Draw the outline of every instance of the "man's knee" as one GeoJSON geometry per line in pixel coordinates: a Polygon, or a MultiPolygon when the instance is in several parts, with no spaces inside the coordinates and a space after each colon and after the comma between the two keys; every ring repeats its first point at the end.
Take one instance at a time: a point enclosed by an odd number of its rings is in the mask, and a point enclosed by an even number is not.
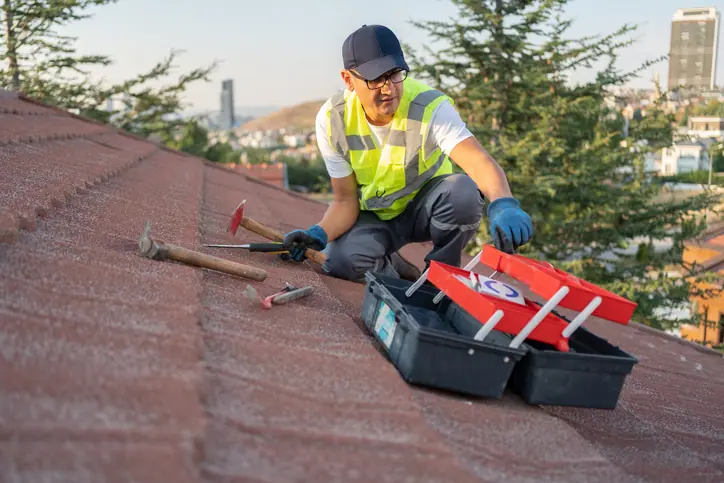
{"type": "Polygon", "coordinates": [[[446,209],[443,210],[447,216],[446,222],[456,224],[462,227],[479,224],[483,214],[484,205],[482,196],[477,185],[469,176],[462,174],[455,174],[446,178],[443,182],[441,188],[445,191],[446,209]]]}
{"type": "Polygon", "coordinates": [[[327,260],[324,266],[324,271],[334,277],[357,282],[363,282],[366,271],[375,269],[375,260],[368,256],[359,252],[355,247],[353,243],[347,243],[336,241],[330,243],[326,251],[327,255],[327,260]]]}

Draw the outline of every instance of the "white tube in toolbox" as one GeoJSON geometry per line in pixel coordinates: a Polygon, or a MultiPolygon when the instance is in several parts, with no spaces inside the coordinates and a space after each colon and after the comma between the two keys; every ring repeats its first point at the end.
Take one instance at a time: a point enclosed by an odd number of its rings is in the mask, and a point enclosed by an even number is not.
{"type": "Polygon", "coordinates": [[[565,338],[569,338],[583,323],[601,303],[603,299],[599,296],[596,296],[568,325],[563,331],[562,334],[565,338]]]}
{"type": "Polygon", "coordinates": [[[505,313],[501,310],[497,310],[479,330],[475,335],[474,339],[478,341],[483,341],[487,336],[493,329],[502,318],[505,313]]]}
{"type": "Polygon", "coordinates": [[[412,296],[417,289],[426,281],[429,269],[426,269],[417,281],[415,281],[411,287],[405,292],[406,296],[408,297],[412,296]]]}
{"type": "Polygon", "coordinates": [[[513,340],[508,346],[512,348],[517,348],[540,323],[558,304],[569,292],[569,287],[563,286],[553,296],[531,319],[528,323],[513,340]]]}
{"type": "MultiPolygon", "coordinates": [[[[482,249],[464,268],[464,270],[469,271],[475,268],[476,265],[478,264],[482,254],[482,249]]],[[[440,291],[433,300],[435,304],[439,303],[444,297],[444,292],[440,291]]]]}

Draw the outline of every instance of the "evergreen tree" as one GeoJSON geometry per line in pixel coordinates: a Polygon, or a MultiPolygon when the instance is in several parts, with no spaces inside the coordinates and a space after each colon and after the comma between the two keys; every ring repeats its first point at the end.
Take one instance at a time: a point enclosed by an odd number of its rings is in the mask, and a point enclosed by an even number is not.
{"type": "MultiPolygon", "coordinates": [[[[428,33],[437,48],[418,53],[408,48],[415,76],[450,94],[467,125],[505,170],[513,192],[533,219],[536,234],[529,244],[521,248],[521,255],[543,260],[639,303],[635,318],[656,327],[663,324],[653,311],[680,306],[696,286],[691,276],[712,278],[696,273],[697,268],[682,265],[683,243],[703,231],[702,210],[714,202],[710,192],[680,201],[657,202],[661,186],[650,181],[645,171],[645,156],[671,144],[674,119],[654,104],[640,120],[632,120],[626,137],[623,117],[609,106],[609,87],[620,86],[654,63],[649,61],[634,72],[622,73],[614,65],[619,51],[633,43],[627,38],[636,28],[626,25],[610,35],[571,39],[566,36],[572,22],[563,18],[562,11],[568,0],[452,0],[459,12],[456,19],[412,23],[428,33]],[[574,83],[570,80],[575,72],[601,66],[590,81],[574,83]],[[671,267],[679,267],[686,277],[673,278],[668,274],[671,267]],[[657,252],[653,248],[657,242],[671,242],[670,248],[657,252]]],[[[490,243],[486,217],[474,244],[490,243]]]]}
{"type": "Polygon", "coordinates": [[[169,142],[186,122],[177,115],[183,108],[181,97],[190,83],[206,79],[217,63],[185,73],[177,79],[158,88],[159,83],[172,72],[178,52],[173,51],[147,72],[119,84],[107,86],[91,77],[89,68],[111,65],[111,59],[103,55],[82,55],[76,52],[74,45],[75,38],[58,34],[57,29],[78,20],[89,18],[88,9],[117,2],[114,0],[3,0],[0,12],[4,32],[0,48],[0,88],[19,91],[37,100],[105,122],[110,122],[123,129],[142,136],[159,135],[164,142],[169,142]],[[116,102],[113,110],[107,110],[108,99],[116,102]]]}

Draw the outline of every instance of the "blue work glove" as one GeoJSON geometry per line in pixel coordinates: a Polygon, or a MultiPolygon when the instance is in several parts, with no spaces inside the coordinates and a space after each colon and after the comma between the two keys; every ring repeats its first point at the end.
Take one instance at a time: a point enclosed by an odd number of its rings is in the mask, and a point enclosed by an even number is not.
{"type": "Polygon", "coordinates": [[[285,235],[283,242],[283,247],[291,253],[282,255],[282,259],[291,259],[298,262],[304,261],[306,259],[305,255],[306,249],[310,248],[319,251],[323,250],[326,246],[328,242],[328,236],[321,226],[317,225],[313,225],[308,230],[295,230],[285,235]]]}
{"type": "Polygon", "coordinates": [[[506,253],[512,254],[520,246],[528,242],[533,234],[533,228],[530,216],[520,208],[520,204],[517,199],[509,197],[495,199],[488,207],[487,214],[490,224],[490,230],[496,248],[506,253]]]}

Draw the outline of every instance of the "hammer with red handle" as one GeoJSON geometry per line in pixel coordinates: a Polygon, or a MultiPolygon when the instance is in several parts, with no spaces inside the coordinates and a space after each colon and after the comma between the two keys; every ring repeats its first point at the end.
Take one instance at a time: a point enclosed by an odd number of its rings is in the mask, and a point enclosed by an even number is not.
{"type": "MultiPolygon", "coordinates": [[[[281,242],[285,239],[283,234],[265,226],[248,217],[244,217],[244,209],[246,202],[246,198],[238,205],[233,214],[229,226],[228,231],[235,235],[239,225],[252,232],[256,233],[268,239],[275,241],[281,242]]],[[[311,259],[320,264],[326,263],[326,256],[321,252],[308,248],[305,253],[306,257],[311,259]]]]}

